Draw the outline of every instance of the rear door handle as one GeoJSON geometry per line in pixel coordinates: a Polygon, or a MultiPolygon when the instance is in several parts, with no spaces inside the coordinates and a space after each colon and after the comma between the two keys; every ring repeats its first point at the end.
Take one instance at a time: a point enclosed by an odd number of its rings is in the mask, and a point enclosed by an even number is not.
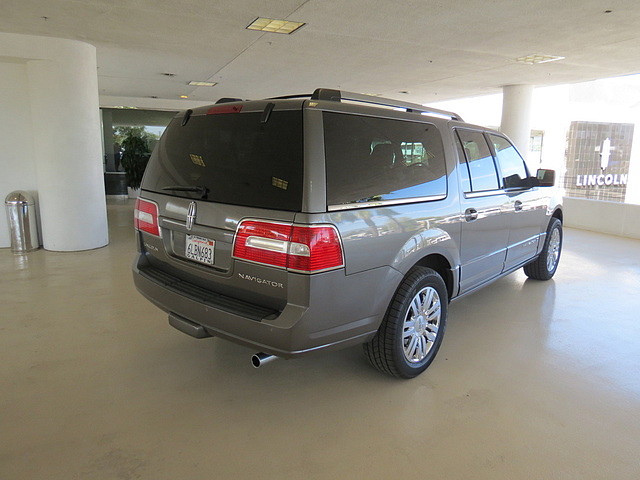
{"type": "Polygon", "coordinates": [[[476,209],[472,208],[467,208],[465,211],[465,219],[468,223],[469,222],[476,220],[478,217],[478,213],[476,209]]]}
{"type": "Polygon", "coordinates": [[[516,211],[521,211],[523,207],[523,205],[521,201],[520,200],[516,200],[514,203],[515,212],[516,211]]]}

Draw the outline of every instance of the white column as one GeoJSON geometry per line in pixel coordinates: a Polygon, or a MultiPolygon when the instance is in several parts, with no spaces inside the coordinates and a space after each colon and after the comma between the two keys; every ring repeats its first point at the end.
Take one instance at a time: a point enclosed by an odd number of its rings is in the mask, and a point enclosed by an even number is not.
{"type": "Polygon", "coordinates": [[[525,159],[527,158],[529,151],[529,147],[531,124],[531,109],[533,89],[533,85],[507,85],[503,87],[503,101],[502,110],[501,131],[507,135],[513,142],[525,159]]]}
{"type": "MultiPolygon", "coordinates": [[[[62,39],[0,33],[0,57],[19,58],[25,62],[28,81],[28,96],[20,108],[30,110],[33,135],[31,139],[44,247],[49,250],[66,251],[86,250],[101,247],[108,243],[106,207],[102,164],[101,131],[99,113],[96,54],[95,47],[86,43],[62,39]]],[[[9,160],[8,169],[13,168],[9,160]]]]}

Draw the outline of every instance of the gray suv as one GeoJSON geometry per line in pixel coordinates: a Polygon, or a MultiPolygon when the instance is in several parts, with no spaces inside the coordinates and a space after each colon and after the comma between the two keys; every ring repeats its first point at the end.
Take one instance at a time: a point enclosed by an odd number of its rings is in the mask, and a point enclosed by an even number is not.
{"type": "Polygon", "coordinates": [[[363,343],[366,356],[377,369],[397,377],[412,378],[426,369],[435,357],[443,338],[449,302],[521,267],[529,277],[541,280],[552,278],[558,265],[562,242],[562,208],[553,191],[554,171],[540,170],[533,176],[512,143],[501,133],[463,122],[457,114],[392,100],[320,88],[312,94],[251,101],[224,99],[214,105],[181,112],[172,120],[150,158],[135,209],[138,254],[133,267],[135,286],[144,296],[168,314],[170,325],[196,338],[216,336],[251,347],[259,352],[251,358],[255,366],[277,357],[287,358],[363,343]]]}

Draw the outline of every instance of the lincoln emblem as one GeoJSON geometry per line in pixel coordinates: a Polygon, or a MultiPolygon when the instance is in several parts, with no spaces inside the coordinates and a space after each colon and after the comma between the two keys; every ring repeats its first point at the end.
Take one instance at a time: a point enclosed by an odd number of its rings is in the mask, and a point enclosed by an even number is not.
{"type": "Polygon", "coordinates": [[[189,204],[188,211],[186,221],[186,227],[189,232],[192,228],[196,218],[196,202],[192,202],[189,204]]]}

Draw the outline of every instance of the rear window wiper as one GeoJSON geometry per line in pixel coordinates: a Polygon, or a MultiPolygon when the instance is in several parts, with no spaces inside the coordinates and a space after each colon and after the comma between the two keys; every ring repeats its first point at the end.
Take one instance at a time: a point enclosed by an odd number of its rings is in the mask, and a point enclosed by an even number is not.
{"type": "Polygon", "coordinates": [[[168,191],[172,191],[191,192],[199,193],[201,199],[207,199],[208,194],[210,190],[205,186],[186,186],[174,185],[170,186],[162,187],[162,190],[168,191]]]}

